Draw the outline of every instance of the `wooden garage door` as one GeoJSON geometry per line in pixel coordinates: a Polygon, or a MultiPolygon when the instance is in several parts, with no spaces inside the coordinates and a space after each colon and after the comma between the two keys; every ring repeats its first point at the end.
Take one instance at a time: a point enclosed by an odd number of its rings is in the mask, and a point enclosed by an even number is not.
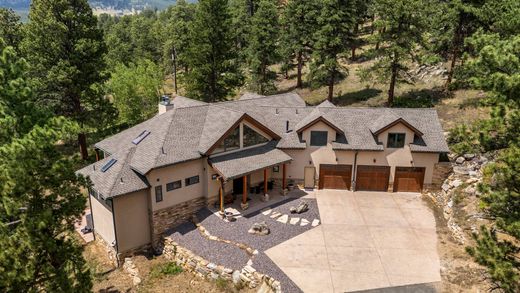
{"type": "Polygon", "coordinates": [[[350,189],[351,181],[352,165],[330,165],[320,164],[319,185],[319,189],[350,189]]]}
{"type": "Polygon", "coordinates": [[[420,192],[422,189],[424,180],[425,168],[423,167],[396,167],[393,190],[395,191],[412,192],[420,192]]]}
{"type": "Polygon", "coordinates": [[[390,168],[389,166],[372,166],[360,165],[357,167],[356,180],[356,190],[373,191],[387,191],[389,182],[390,168]]]}

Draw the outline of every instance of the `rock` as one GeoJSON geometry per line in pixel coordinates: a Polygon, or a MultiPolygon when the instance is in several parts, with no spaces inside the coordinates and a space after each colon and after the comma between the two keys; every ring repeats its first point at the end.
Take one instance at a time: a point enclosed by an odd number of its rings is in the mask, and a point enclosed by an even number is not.
{"type": "Polygon", "coordinates": [[[284,215],[280,216],[277,220],[279,222],[286,224],[288,220],[289,216],[288,218],[288,215],[284,215]]]}
{"type": "Polygon", "coordinates": [[[249,228],[248,233],[256,235],[262,235],[260,236],[267,235],[270,233],[270,230],[267,225],[266,222],[262,222],[260,223],[254,223],[250,229],[249,228]]]}
{"type": "Polygon", "coordinates": [[[291,225],[296,225],[300,220],[300,218],[291,218],[289,222],[291,225]]]}
{"type": "Polygon", "coordinates": [[[478,177],[478,172],[476,171],[469,171],[468,174],[470,177],[478,177]]]}
{"type": "Polygon", "coordinates": [[[456,166],[453,168],[453,172],[456,174],[462,175],[466,175],[470,173],[469,172],[466,168],[458,166],[456,166]]]}
{"type": "Polygon", "coordinates": [[[296,208],[292,207],[290,208],[290,212],[300,214],[308,210],[309,208],[307,203],[303,201],[301,201],[296,208]]]}
{"type": "Polygon", "coordinates": [[[314,227],[318,226],[320,222],[320,220],[316,219],[313,220],[311,225],[314,227]]]}
{"type": "Polygon", "coordinates": [[[137,276],[134,276],[133,279],[133,285],[136,286],[140,284],[142,280],[137,276]]]}
{"type": "Polygon", "coordinates": [[[475,158],[476,155],[475,154],[467,153],[469,154],[464,154],[463,157],[467,160],[473,160],[471,159],[475,158]]]}
{"type": "Polygon", "coordinates": [[[270,218],[274,218],[273,219],[278,217],[282,215],[280,212],[275,212],[271,214],[270,218]]]}
{"type": "Polygon", "coordinates": [[[305,226],[309,224],[309,221],[306,219],[301,219],[300,226],[305,226]]]}
{"type": "Polygon", "coordinates": [[[240,278],[240,271],[236,270],[232,273],[232,280],[234,284],[238,284],[239,283],[241,279],[240,278]]]}
{"type": "Polygon", "coordinates": [[[267,209],[263,211],[262,210],[262,214],[266,216],[270,214],[272,211],[271,209],[267,209]]]}
{"type": "Polygon", "coordinates": [[[451,186],[456,188],[457,187],[461,185],[462,183],[463,182],[459,179],[457,179],[451,182],[450,183],[451,186]]]}
{"type": "Polygon", "coordinates": [[[461,156],[459,157],[454,161],[458,164],[463,164],[465,162],[465,158],[463,156],[461,156]]]}
{"type": "Polygon", "coordinates": [[[443,191],[448,192],[450,190],[451,186],[449,184],[445,183],[441,186],[441,187],[443,191]]]}

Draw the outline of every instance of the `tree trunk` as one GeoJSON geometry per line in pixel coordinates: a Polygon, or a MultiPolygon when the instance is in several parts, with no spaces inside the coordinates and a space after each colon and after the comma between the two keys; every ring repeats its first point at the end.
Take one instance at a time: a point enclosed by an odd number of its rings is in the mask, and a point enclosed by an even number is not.
{"type": "Polygon", "coordinates": [[[388,93],[388,106],[391,107],[393,106],[394,98],[395,87],[396,83],[397,75],[397,69],[398,69],[397,65],[397,61],[396,60],[397,58],[394,52],[394,59],[391,66],[391,78],[388,93]]]}
{"type": "Polygon", "coordinates": [[[299,52],[297,56],[297,63],[298,61],[297,68],[297,83],[296,87],[298,88],[302,88],[302,73],[303,61],[303,57],[301,52],[299,52]]]}
{"type": "Polygon", "coordinates": [[[334,80],[335,76],[334,72],[331,72],[331,75],[329,80],[328,91],[328,99],[331,103],[333,98],[334,80]]]}
{"type": "Polygon", "coordinates": [[[86,135],[84,132],[82,132],[78,134],[78,142],[80,149],[81,156],[83,160],[87,160],[88,158],[87,142],[86,135]]]}
{"type": "Polygon", "coordinates": [[[173,69],[174,85],[174,89],[176,95],[178,93],[177,76],[177,67],[176,52],[174,48],[172,55],[173,69]]]}
{"type": "Polygon", "coordinates": [[[351,51],[351,60],[355,60],[355,58],[356,46],[352,46],[351,51]]]}
{"type": "Polygon", "coordinates": [[[462,13],[460,13],[456,30],[455,29],[452,42],[453,44],[452,52],[452,56],[450,64],[450,69],[449,69],[447,78],[445,86],[446,89],[449,89],[449,85],[450,85],[452,81],[455,68],[459,55],[460,48],[461,44],[462,35],[463,23],[463,18],[462,13]]]}

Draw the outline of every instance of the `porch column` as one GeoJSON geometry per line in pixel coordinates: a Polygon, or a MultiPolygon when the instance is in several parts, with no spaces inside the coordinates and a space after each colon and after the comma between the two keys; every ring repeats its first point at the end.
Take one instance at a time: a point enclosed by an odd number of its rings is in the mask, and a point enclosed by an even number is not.
{"type": "Polygon", "coordinates": [[[223,185],[223,181],[222,177],[220,178],[219,179],[219,192],[220,208],[220,212],[223,216],[224,214],[224,202],[223,185]]]}
{"type": "Polygon", "coordinates": [[[95,151],[96,161],[99,161],[100,160],[100,156],[99,149],[95,148],[95,151]]]}
{"type": "Polygon", "coordinates": [[[244,210],[248,208],[247,195],[248,194],[247,189],[247,176],[243,176],[243,191],[241,207],[244,210]]]}
{"type": "Polygon", "coordinates": [[[286,164],[282,164],[282,190],[285,190],[286,188],[286,164]]]}
{"type": "Polygon", "coordinates": [[[268,168],[264,169],[264,194],[265,196],[268,192],[267,176],[267,169],[268,168]]]}

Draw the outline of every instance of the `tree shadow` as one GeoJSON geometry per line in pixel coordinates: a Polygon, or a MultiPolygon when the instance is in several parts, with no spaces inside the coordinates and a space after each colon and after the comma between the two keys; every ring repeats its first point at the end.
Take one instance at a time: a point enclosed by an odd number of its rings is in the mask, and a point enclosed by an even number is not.
{"type": "Polygon", "coordinates": [[[371,98],[375,97],[380,94],[383,90],[372,88],[364,88],[366,89],[358,90],[360,91],[346,93],[334,98],[334,99],[338,105],[349,105],[357,102],[366,101],[371,98]]]}
{"type": "Polygon", "coordinates": [[[448,91],[441,87],[437,87],[429,89],[412,90],[404,94],[397,97],[394,101],[394,107],[411,108],[429,108],[433,107],[443,100],[449,98],[453,97],[453,93],[448,91]]]}

